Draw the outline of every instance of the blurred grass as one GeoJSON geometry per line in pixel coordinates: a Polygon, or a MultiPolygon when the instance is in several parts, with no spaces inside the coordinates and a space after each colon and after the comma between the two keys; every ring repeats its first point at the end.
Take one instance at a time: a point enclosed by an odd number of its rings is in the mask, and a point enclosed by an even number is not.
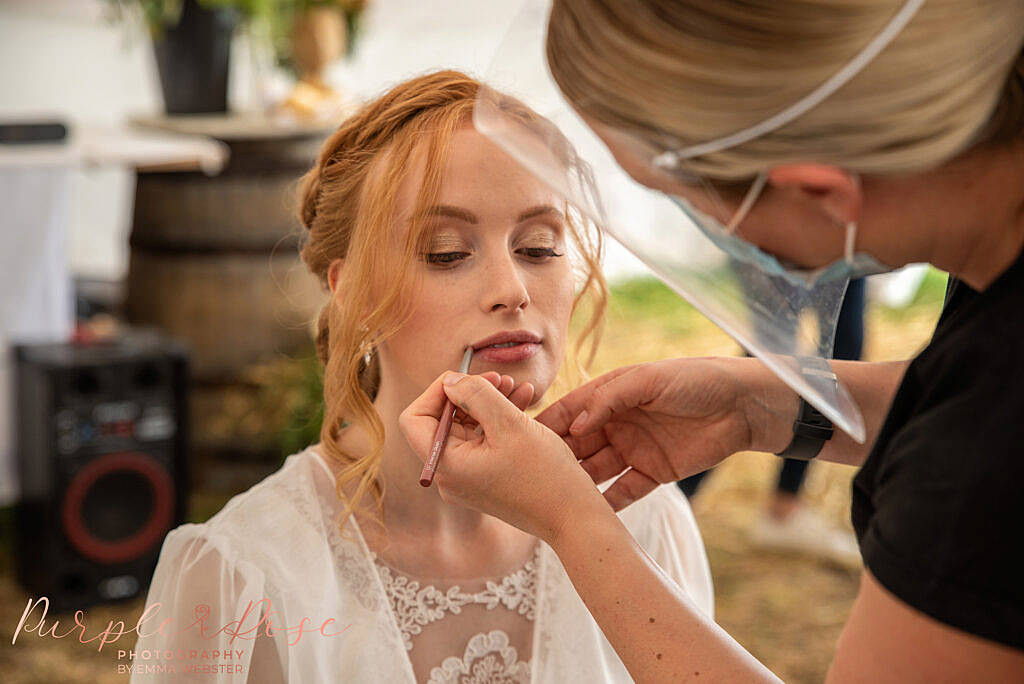
{"type": "MultiPolygon", "coordinates": [[[[709,554],[716,590],[716,619],[738,641],[787,682],[823,682],[837,639],[857,591],[859,574],[810,558],[762,552],[749,545],[746,531],[768,503],[779,464],[777,457],[747,452],[730,458],[709,477],[692,504],[709,554]]],[[[322,407],[319,363],[312,351],[252,367],[240,385],[203,399],[196,426],[220,440],[256,442],[282,458],[317,440],[322,407]]],[[[590,374],[594,376],[620,366],[671,357],[740,354],[738,345],[655,278],[639,278],[613,286],[604,336],[590,374]]],[[[62,681],[95,684],[127,681],[116,673],[116,648],[129,646],[118,642],[101,653],[72,639],[55,640],[24,633],[13,647],[10,641],[28,596],[13,581],[9,544],[12,522],[7,511],[0,509],[0,643],[0,680],[12,684],[62,681]]],[[[946,275],[931,271],[910,306],[900,310],[870,305],[865,319],[865,360],[908,359],[928,341],[943,301],[946,275]]],[[[850,484],[853,468],[818,462],[811,467],[801,495],[805,503],[835,525],[849,529],[850,484]]],[[[110,621],[125,620],[130,628],[144,606],[144,596],[127,603],[93,607],[85,612],[93,635],[110,621]]],[[[200,488],[191,495],[189,521],[200,522],[217,512],[233,493],[200,488]]],[[[565,371],[544,399],[556,398],[579,382],[567,363],[565,371]]],[[[63,632],[70,616],[62,616],[63,632]]]]}
{"type": "Polygon", "coordinates": [[[924,315],[928,315],[941,308],[944,301],[948,278],[947,274],[930,267],[926,272],[925,276],[910,303],[906,307],[894,308],[878,305],[877,312],[893,323],[898,323],[914,319],[924,315]]]}
{"type": "Polygon", "coordinates": [[[660,326],[664,336],[669,338],[690,335],[700,326],[703,318],[692,306],[667,287],[658,279],[651,277],[630,279],[614,285],[610,289],[609,313],[624,322],[631,319],[643,321],[660,326]]]}

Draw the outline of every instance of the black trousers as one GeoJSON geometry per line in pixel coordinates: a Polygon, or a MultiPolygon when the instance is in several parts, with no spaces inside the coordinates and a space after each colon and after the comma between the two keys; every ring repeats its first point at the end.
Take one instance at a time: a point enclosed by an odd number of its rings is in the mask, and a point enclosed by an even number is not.
{"type": "MultiPolygon", "coordinates": [[[[844,360],[859,360],[862,354],[864,334],[863,317],[865,305],[865,279],[858,279],[850,282],[841,307],[837,325],[834,347],[834,358],[844,360]]],[[[797,495],[806,477],[809,461],[790,459],[783,459],[776,486],[776,491],[797,495]]],[[[699,488],[704,479],[711,471],[707,470],[679,481],[677,484],[687,497],[692,497],[699,488]]]]}

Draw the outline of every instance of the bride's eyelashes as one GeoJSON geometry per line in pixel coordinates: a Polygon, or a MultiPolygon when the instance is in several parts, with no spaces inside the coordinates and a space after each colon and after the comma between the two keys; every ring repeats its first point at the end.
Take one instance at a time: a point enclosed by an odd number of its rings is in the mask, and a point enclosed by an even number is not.
{"type": "Polygon", "coordinates": [[[564,253],[559,253],[555,252],[554,248],[546,247],[538,247],[536,248],[524,248],[518,251],[525,252],[530,258],[562,257],[564,253]]]}
{"type": "Polygon", "coordinates": [[[468,252],[431,252],[423,255],[424,260],[430,264],[443,265],[455,263],[469,256],[468,252]]]}
{"type": "MultiPolygon", "coordinates": [[[[447,251],[445,252],[428,252],[423,255],[423,259],[429,264],[441,267],[452,267],[472,255],[468,252],[460,251],[447,251]]],[[[542,262],[552,258],[564,257],[564,253],[560,253],[551,247],[523,247],[515,251],[533,262],[542,262]]]]}

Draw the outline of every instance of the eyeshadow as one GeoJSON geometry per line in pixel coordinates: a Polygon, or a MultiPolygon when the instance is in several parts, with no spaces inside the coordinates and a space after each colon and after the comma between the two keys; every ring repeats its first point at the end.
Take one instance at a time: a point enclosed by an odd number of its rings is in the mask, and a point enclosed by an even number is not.
{"type": "Polygon", "coordinates": [[[459,236],[448,233],[443,233],[437,235],[431,236],[427,241],[428,250],[433,252],[442,251],[446,249],[465,248],[465,241],[459,236]]]}

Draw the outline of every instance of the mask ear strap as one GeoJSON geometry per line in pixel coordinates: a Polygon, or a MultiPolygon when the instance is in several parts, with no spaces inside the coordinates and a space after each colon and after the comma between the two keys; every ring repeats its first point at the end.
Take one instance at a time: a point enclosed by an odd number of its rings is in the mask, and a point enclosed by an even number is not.
{"type": "Polygon", "coordinates": [[[686,148],[662,152],[651,161],[657,168],[670,169],[677,167],[682,160],[689,159],[737,146],[780,128],[811,110],[852,79],[886,47],[894,40],[914,16],[926,0],[907,0],[884,28],[851,60],[817,88],[782,111],[750,127],[720,138],[686,148]]]}
{"type": "Polygon", "coordinates": [[[758,175],[744,199],[741,205],[725,227],[726,233],[731,234],[734,232],[740,223],[746,216],[761,193],[767,181],[767,174],[762,172],[758,175]]]}
{"type": "Polygon", "coordinates": [[[854,263],[854,255],[857,227],[856,222],[852,221],[846,224],[846,231],[844,251],[844,257],[846,262],[850,264],[854,263]]]}

